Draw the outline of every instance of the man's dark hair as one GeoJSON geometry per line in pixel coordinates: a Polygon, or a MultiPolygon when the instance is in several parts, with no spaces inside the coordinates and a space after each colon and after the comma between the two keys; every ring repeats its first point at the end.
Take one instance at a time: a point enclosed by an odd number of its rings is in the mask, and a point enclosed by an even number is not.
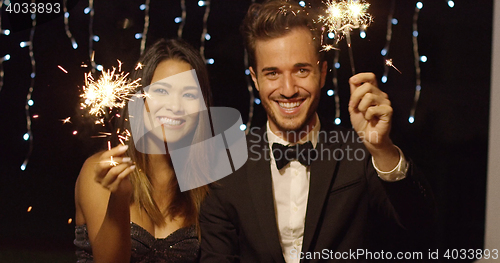
{"type": "Polygon", "coordinates": [[[261,4],[255,3],[251,5],[243,21],[241,29],[245,43],[246,48],[248,53],[250,66],[256,67],[255,54],[256,40],[267,40],[284,36],[289,33],[292,29],[299,28],[304,28],[309,29],[312,35],[315,46],[318,52],[318,59],[323,62],[323,52],[320,52],[321,48],[321,40],[322,34],[321,25],[314,20],[318,17],[310,8],[304,8],[294,2],[289,2],[281,0],[271,0],[261,4]]]}

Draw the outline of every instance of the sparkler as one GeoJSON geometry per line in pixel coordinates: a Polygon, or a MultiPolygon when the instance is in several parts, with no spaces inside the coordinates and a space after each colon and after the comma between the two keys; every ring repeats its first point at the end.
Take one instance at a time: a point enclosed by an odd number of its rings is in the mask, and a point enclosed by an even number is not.
{"type": "MultiPolygon", "coordinates": [[[[372,16],[366,11],[370,5],[363,0],[343,0],[339,2],[333,0],[329,0],[325,2],[326,8],[326,16],[320,15],[318,20],[324,24],[329,33],[335,33],[336,38],[336,42],[338,42],[345,36],[348,46],[351,63],[352,74],[355,75],[355,68],[351,44],[350,31],[361,28],[365,29],[372,22],[372,16]]],[[[333,49],[328,45],[324,46],[324,50],[333,49]]]]}
{"type": "MultiPolygon", "coordinates": [[[[113,109],[123,108],[128,100],[130,100],[136,90],[140,85],[140,78],[132,81],[127,78],[129,74],[121,71],[122,62],[118,60],[119,65],[118,70],[113,67],[112,70],[103,70],[102,74],[96,81],[90,72],[85,74],[85,85],[83,88],[83,92],[80,96],[85,101],[81,103],[81,108],[87,110],[89,115],[97,117],[95,124],[104,126],[108,125],[111,132],[102,134],[94,137],[106,137],[116,135],[119,142],[124,146],[131,136],[131,134],[126,128],[122,131],[118,130],[114,131],[111,119],[114,117],[121,118],[120,113],[113,114],[113,109]]],[[[112,166],[119,164],[111,157],[110,164],[112,166]]],[[[111,141],[108,141],[108,149],[111,149],[111,141]]]]}
{"type": "Polygon", "coordinates": [[[101,118],[106,116],[114,108],[123,108],[131,95],[140,85],[139,83],[140,79],[129,81],[128,78],[129,73],[120,72],[116,73],[116,67],[111,70],[103,71],[101,77],[96,81],[91,73],[85,73],[85,85],[83,88],[83,94],[80,96],[86,101],[80,105],[89,110],[89,114],[101,118]]]}
{"type": "Polygon", "coordinates": [[[403,73],[399,70],[399,69],[394,66],[393,61],[392,59],[387,59],[385,63],[386,65],[387,66],[392,67],[401,74],[403,73]]]}

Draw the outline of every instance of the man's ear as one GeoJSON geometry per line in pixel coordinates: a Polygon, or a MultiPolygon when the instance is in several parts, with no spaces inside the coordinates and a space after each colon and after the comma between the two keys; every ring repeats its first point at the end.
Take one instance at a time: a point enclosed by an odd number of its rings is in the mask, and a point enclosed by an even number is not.
{"type": "Polygon", "coordinates": [[[257,90],[260,91],[259,85],[258,84],[257,77],[253,68],[253,67],[250,66],[249,68],[251,76],[252,79],[254,83],[257,90]]]}
{"type": "Polygon", "coordinates": [[[321,67],[321,83],[320,81],[321,86],[319,87],[323,88],[325,84],[326,77],[328,68],[328,65],[326,61],[324,61],[321,67]]]}

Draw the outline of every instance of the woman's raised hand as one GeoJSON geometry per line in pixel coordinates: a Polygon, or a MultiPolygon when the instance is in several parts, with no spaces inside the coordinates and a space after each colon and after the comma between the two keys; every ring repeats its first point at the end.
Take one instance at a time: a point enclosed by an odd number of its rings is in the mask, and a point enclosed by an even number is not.
{"type": "Polygon", "coordinates": [[[99,162],[95,165],[95,181],[102,185],[113,193],[130,195],[132,192],[132,186],[128,178],[128,176],[136,167],[131,161],[130,157],[122,157],[128,148],[128,145],[120,145],[102,153],[99,158],[99,162]]]}

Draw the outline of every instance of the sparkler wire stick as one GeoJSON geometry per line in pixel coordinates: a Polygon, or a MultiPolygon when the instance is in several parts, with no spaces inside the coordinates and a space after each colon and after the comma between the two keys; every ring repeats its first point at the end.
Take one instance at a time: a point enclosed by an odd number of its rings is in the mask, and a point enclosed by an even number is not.
{"type": "Polygon", "coordinates": [[[352,48],[351,41],[350,32],[348,32],[344,35],[346,35],[346,39],[348,47],[350,62],[352,75],[354,75],[356,74],[354,60],[352,48]]]}

